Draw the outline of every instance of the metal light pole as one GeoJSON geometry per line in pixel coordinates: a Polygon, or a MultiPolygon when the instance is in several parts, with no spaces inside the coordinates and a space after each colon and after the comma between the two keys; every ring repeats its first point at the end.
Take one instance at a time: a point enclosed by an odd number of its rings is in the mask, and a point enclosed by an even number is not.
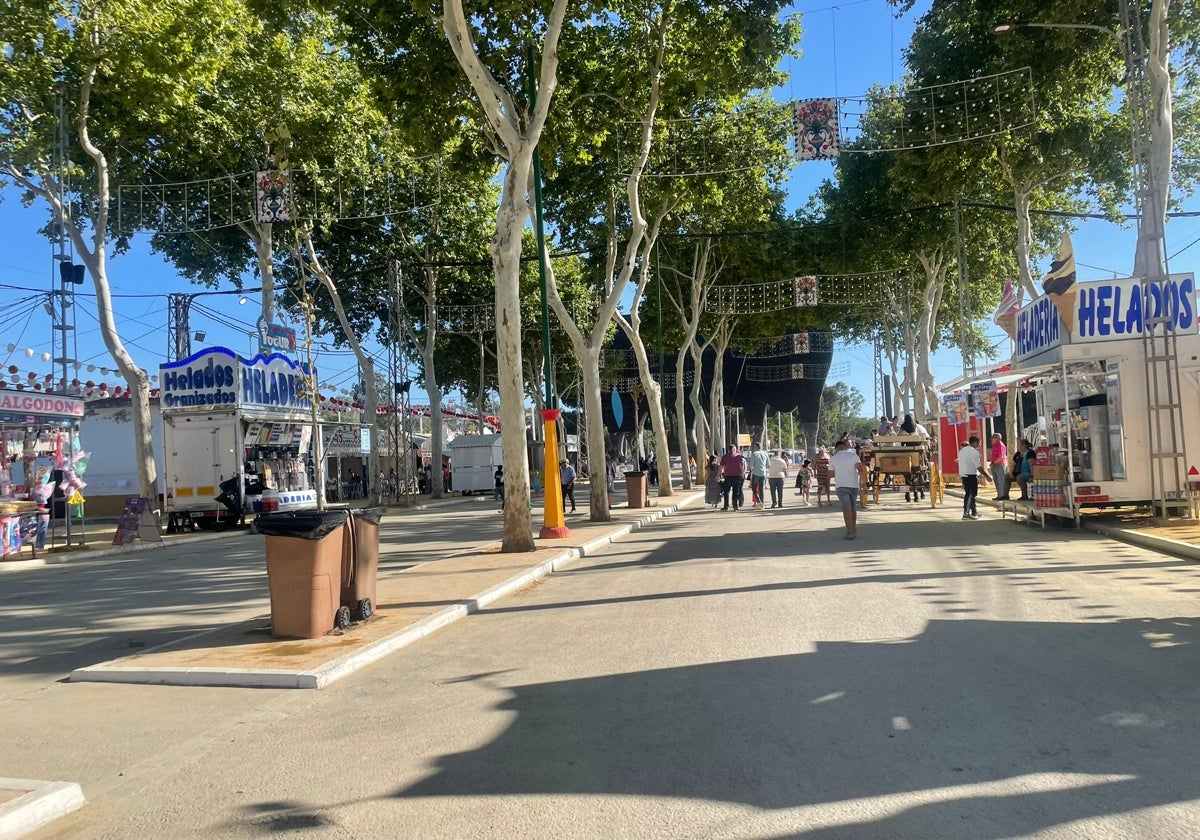
{"type": "Polygon", "coordinates": [[[168,295],[167,357],[169,361],[178,361],[191,355],[190,307],[197,297],[217,295],[234,295],[243,296],[264,291],[259,287],[246,289],[236,289],[186,293],[172,293],[168,295]]]}

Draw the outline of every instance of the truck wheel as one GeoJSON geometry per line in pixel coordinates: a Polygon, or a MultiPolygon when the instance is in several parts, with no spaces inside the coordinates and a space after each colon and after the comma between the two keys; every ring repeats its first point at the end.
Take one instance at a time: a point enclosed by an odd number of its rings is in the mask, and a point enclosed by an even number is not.
{"type": "Polygon", "coordinates": [[[345,606],[340,606],[335,616],[335,627],[340,630],[345,630],[351,625],[351,616],[349,607],[345,606]]]}

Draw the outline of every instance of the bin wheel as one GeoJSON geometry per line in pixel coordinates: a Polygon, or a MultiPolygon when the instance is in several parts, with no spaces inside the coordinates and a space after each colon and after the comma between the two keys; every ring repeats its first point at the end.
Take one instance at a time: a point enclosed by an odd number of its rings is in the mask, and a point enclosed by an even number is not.
{"type": "Polygon", "coordinates": [[[340,630],[345,630],[351,625],[351,615],[349,607],[341,606],[338,610],[335,616],[335,627],[340,630]]]}
{"type": "Polygon", "coordinates": [[[358,611],[360,620],[365,621],[369,619],[373,614],[373,604],[369,598],[364,598],[358,602],[358,611]]]}

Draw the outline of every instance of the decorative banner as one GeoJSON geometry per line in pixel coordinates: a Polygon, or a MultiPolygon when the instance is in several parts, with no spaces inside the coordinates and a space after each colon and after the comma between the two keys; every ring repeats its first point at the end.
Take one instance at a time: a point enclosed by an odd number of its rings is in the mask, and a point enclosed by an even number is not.
{"type": "Polygon", "coordinates": [[[840,148],[837,101],[832,98],[795,101],[793,119],[796,147],[796,158],[801,161],[833,159],[838,157],[840,148]]]}
{"type": "Polygon", "coordinates": [[[289,209],[291,202],[290,170],[271,170],[256,172],[256,203],[259,223],[271,223],[289,220],[289,209]]]}
{"type": "Polygon", "coordinates": [[[810,338],[809,333],[805,332],[792,335],[792,351],[794,354],[801,355],[810,353],[810,338]]]}
{"type": "Polygon", "coordinates": [[[805,378],[805,365],[798,363],[791,366],[791,379],[801,379],[805,378]]]}
{"type": "Polygon", "coordinates": [[[623,423],[623,405],[616,386],[614,384],[611,394],[611,401],[613,412],[615,426],[619,429],[623,423]]]}
{"type": "Polygon", "coordinates": [[[944,395],[943,400],[947,422],[951,425],[959,425],[968,423],[970,412],[966,393],[960,392],[952,394],[944,395]]]}
{"type": "Polygon", "coordinates": [[[804,276],[794,279],[796,307],[816,306],[818,302],[818,279],[814,276],[804,276]]]}
{"type": "Polygon", "coordinates": [[[1000,413],[1000,408],[998,387],[995,380],[989,380],[984,382],[976,382],[971,384],[971,394],[973,399],[975,416],[980,418],[989,417],[998,417],[1000,413]]]}

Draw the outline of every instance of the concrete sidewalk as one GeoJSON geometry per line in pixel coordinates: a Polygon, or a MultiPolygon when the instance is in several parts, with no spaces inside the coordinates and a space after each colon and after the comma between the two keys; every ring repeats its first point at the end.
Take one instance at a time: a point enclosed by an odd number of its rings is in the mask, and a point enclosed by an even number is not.
{"type": "MultiPolygon", "coordinates": [[[[611,523],[593,523],[570,518],[571,535],[565,539],[539,541],[539,549],[529,554],[501,554],[498,542],[476,545],[450,557],[442,557],[391,574],[381,573],[375,615],[369,620],[313,640],[272,640],[269,614],[188,636],[133,655],[73,670],[70,680],[154,684],[290,688],[321,688],[518,589],[525,586],[627,534],[702,498],[703,492],[687,492],[670,499],[657,500],[657,507],[637,509],[615,507],[611,523]]],[[[540,510],[534,510],[534,519],[540,522],[540,510]]]]}
{"type": "MultiPolygon", "coordinates": [[[[1097,510],[1084,513],[1080,521],[1081,528],[1122,542],[1184,559],[1200,562],[1200,522],[1192,520],[1178,520],[1164,523],[1155,519],[1146,511],[1122,510],[1109,511],[1097,510]]],[[[980,504],[999,511],[1002,507],[1001,503],[990,497],[980,496],[977,500],[980,504]]],[[[956,488],[947,488],[946,496],[961,508],[961,491],[956,488]]],[[[1037,525],[1032,519],[1018,520],[1014,515],[1013,524],[1037,525]]],[[[1014,502],[1008,501],[1010,508],[1014,502]]]]}

